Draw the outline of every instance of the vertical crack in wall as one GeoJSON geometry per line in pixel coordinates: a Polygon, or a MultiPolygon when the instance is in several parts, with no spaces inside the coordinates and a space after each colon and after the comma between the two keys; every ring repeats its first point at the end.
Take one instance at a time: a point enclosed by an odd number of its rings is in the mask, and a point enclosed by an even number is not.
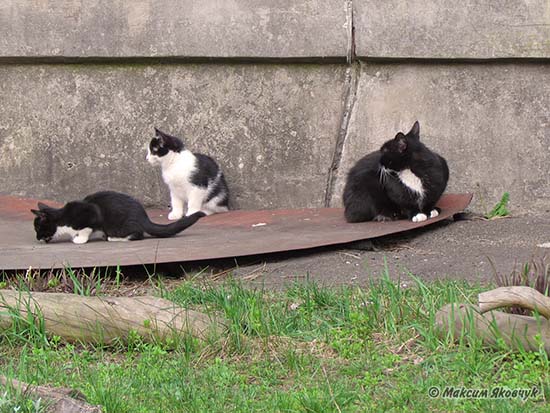
{"type": "Polygon", "coordinates": [[[348,0],[346,3],[347,35],[347,62],[350,66],[352,64],[355,56],[355,44],[354,21],[353,4],[353,0],[348,0]]]}
{"type": "Polygon", "coordinates": [[[346,71],[344,89],[344,106],[332,159],[331,164],[329,168],[325,192],[324,207],[330,207],[334,193],[335,186],[341,162],[344,145],[348,134],[348,130],[356,99],[360,70],[360,64],[355,62],[355,35],[353,13],[353,0],[348,0],[347,5],[348,33],[348,50],[347,55],[348,67],[346,71]]]}

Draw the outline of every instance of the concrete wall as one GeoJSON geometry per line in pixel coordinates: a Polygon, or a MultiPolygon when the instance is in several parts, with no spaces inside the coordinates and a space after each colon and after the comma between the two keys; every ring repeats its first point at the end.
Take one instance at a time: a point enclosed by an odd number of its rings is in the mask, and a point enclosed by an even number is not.
{"type": "Polygon", "coordinates": [[[549,204],[550,127],[550,6],[541,0],[455,1],[343,0],[202,0],[3,0],[0,4],[0,192],[28,196],[52,198],[64,201],[106,188],[132,193],[149,205],[167,205],[169,199],[159,172],[145,163],[145,148],[155,126],[182,137],[191,149],[215,155],[226,171],[236,207],[263,208],[339,205],[346,172],[356,160],[419,119],[422,139],[448,159],[451,170],[449,190],[475,192],[474,210],[481,212],[495,202],[504,191],[510,191],[514,212],[539,210],[549,204]]]}

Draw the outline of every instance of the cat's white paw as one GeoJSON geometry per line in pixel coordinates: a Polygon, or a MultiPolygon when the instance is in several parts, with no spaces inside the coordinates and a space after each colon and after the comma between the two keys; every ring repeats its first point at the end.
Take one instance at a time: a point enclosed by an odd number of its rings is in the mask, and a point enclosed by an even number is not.
{"type": "Polygon", "coordinates": [[[439,213],[437,209],[433,209],[430,213],[430,218],[434,218],[440,215],[439,214],[439,213]]]}
{"type": "Polygon", "coordinates": [[[171,220],[178,220],[183,217],[183,212],[181,211],[171,211],[168,215],[168,219],[171,220]]]}
{"type": "Polygon", "coordinates": [[[86,243],[93,232],[93,229],[91,228],[86,227],[79,230],[74,234],[73,239],[73,243],[78,244],[82,244],[86,243]]]}
{"type": "Polygon", "coordinates": [[[107,237],[107,241],[112,242],[124,242],[129,241],[129,237],[120,238],[116,237],[107,237]]]}
{"type": "Polygon", "coordinates": [[[76,244],[84,244],[88,241],[88,237],[79,235],[79,236],[74,237],[72,241],[76,244]]]}
{"type": "Polygon", "coordinates": [[[422,222],[427,220],[428,219],[427,215],[422,213],[418,213],[412,218],[412,222],[422,222]]]}

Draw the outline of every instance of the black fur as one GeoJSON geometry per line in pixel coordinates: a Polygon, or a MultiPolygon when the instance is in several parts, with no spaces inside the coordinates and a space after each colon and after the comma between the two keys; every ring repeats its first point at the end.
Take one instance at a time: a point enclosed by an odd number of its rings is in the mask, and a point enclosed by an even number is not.
{"type": "Polygon", "coordinates": [[[144,232],[154,237],[169,237],[177,234],[192,225],[206,214],[199,212],[167,225],[162,225],[151,222],[144,208],[137,200],[126,194],[110,191],[101,191],[88,196],[81,201],[73,201],[58,209],[39,203],[38,210],[31,210],[36,216],[34,223],[37,239],[50,242],[58,227],[67,226],[77,230],[88,228],[98,231],[102,231],[106,237],[124,238],[128,236],[132,240],[139,240],[144,238],[144,232]]]}
{"type": "Polygon", "coordinates": [[[184,145],[182,141],[176,137],[166,134],[155,127],[155,138],[152,139],[150,143],[150,149],[151,153],[160,157],[165,156],[169,150],[176,152],[180,152],[184,149],[184,145]]]}
{"type": "Polygon", "coordinates": [[[379,150],[365,156],[356,163],[349,172],[343,194],[343,200],[345,208],[345,217],[348,222],[358,222],[375,220],[379,221],[399,219],[399,214],[400,208],[391,201],[385,192],[381,182],[380,167],[381,154],[379,150]]]}
{"type": "Polygon", "coordinates": [[[210,156],[198,153],[194,153],[197,161],[197,169],[195,173],[191,176],[190,180],[193,185],[205,188],[207,187],[210,180],[215,179],[220,169],[217,163],[210,156]]]}
{"type": "Polygon", "coordinates": [[[449,171],[447,163],[443,157],[427,148],[420,140],[419,132],[420,126],[416,121],[411,130],[405,135],[400,132],[392,139],[382,145],[380,162],[387,172],[384,181],[384,186],[387,196],[401,209],[401,213],[410,219],[419,212],[426,214],[428,217],[446,188],[449,176],[449,171]],[[404,185],[398,177],[398,172],[409,168],[420,180],[424,189],[424,195],[421,196],[404,185]]]}

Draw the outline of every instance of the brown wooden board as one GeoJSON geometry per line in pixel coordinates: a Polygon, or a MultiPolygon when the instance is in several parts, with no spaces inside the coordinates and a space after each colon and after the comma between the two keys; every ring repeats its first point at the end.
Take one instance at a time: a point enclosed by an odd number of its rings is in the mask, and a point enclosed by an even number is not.
{"type": "MultiPolygon", "coordinates": [[[[472,194],[445,194],[437,205],[443,210],[439,217],[419,223],[403,220],[388,222],[370,222],[350,224],[345,221],[342,208],[295,209],[289,210],[236,210],[203,218],[196,224],[173,238],[161,239],[147,238],[141,241],[125,242],[107,242],[100,239],[90,241],[86,244],[78,245],[69,241],[44,244],[37,241],[32,223],[33,216],[28,209],[36,207],[37,200],[0,195],[0,270],[26,269],[30,267],[42,270],[70,266],[74,268],[135,265],[216,259],[305,249],[347,243],[411,230],[444,220],[464,210],[472,199],[472,194]]],[[[167,211],[149,210],[149,216],[156,222],[167,222],[167,211]]]]}

